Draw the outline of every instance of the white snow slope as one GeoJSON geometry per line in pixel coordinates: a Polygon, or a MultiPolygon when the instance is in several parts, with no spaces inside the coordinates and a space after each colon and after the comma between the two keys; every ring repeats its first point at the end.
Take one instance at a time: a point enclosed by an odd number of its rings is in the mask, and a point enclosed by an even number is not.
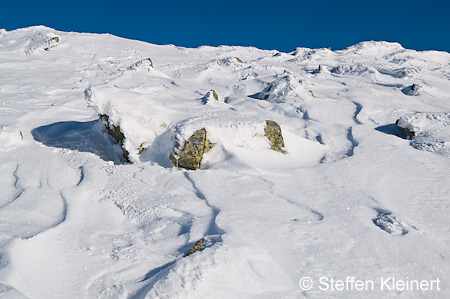
{"type": "Polygon", "coordinates": [[[60,32],[43,26],[0,32],[0,298],[396,298],[450,298],[450,53],[408,50],[393,42],[364,42],[340,51],[299,48],[290,54],[247,47],[202,47],[195,49],[150,44],[111,36],[60,32]],[[205,156],[200,170],[187,170],[175,167],[169,159],[176,138],[185,139],[204,126],[215,146],[205,156]],[[124,130],[132,164],[124,161],[121,150],[99,121],[98,113],[105,113],[124,130]],[[265,120],[276,121],[282,129],[287,154],[272,151],[262,132],[265,120]],[[399,119],[399,124],[416,132],[410,141],[394,123],[399,119]],[[190,250],[199,239],[204,239],[205,248],[188,256],[190,250]],[[142,145],[147,148],[140,155],[135,150],[142,145]],[[216,102],[210,90],[215,90],[220,100],[216,102]],[[309,290],[307,276],[313,284],[309,290]]]}

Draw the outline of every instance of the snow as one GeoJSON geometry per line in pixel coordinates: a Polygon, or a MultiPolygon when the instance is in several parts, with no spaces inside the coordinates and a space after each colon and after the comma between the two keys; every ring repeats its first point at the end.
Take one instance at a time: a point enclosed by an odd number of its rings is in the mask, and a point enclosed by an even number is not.
{"type": "Polygon", "coordinates": [[[420,113],[415,113],[399,118],[398,122],[398,126],[414,133],[414,137],[411,143],[412,146],[420,150],[428,151],[437,153],[450,158],[450,137],[448,133],[450,126],[450,114],[445,112],[437,113],[426,113],[422,112],[420,113]]]}
{"type": "Polygon", "coordinates": [[[291,53],[227,46],[190,49],[168,45],[155,45],[108,35],[68,33],[41,26],[0,32],[0,277],[0,298],[387,298],[446,298],[450,296],[449,249],[450,233],[449,170],[450,53],[408,50],[397,43],[368,41],[340,50],[298,48],[291,53]],[[214,147],[203,156],[201,170],[186,170],[175,167],[169,157],[176,143],[181,144],[202,127],[214,147]],[[382,290],[378,282],[381,277],[399,280],[441,280],[440,290],[382,290]],[[349,277],[376,281],[374,290],[323,290],[318,287],[321,278],[344,280],[349,277]],[[285,154],[273,150],[263,131],[267,120],[278,122],[283,132],[285,154]],[[108,114],[110,123],[119,127],[126,137],[123,144],[130,154],[131,163],[126,162],[120,145],[107,132],[98,114],[108,114]],[[298,282],[308,276],[315,284],[311,290],[303,290],[298,282]],[[187,255],[199,239],[204,241],[202,250],[187,255]],[[400,128],[407,128],[416,134],[408,140],[400,128]]]}

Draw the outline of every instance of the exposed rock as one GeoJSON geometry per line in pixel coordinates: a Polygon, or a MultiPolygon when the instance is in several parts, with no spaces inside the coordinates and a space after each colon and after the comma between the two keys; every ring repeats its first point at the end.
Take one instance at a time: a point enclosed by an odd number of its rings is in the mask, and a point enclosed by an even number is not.
{"type": "Polygon", "coordinates": [[[206,66],[210,67],[217,64],[221,66],[235,67],[240,66],[238,65],[244,62],[238,57],[225,57],[227,58],[216,59],[211,61],[204,66],[206,66]]]}
{"type": "Polygon", "coordinates": [[[200,239],[200,240],[196,242],[192,249],[190,251],[188,255],[189,256],[196,252],[201,250],[204,246],[204,239],[200,239]]]}
{"type": "Polygon", "coordinates": [[[263,92],[262,94],[261,92],[260,98],[264,99],[264,100],[268,99],[270,95],[270,91],[272,90],[273,86],[272,84],[268,86],[263,92]]]}
{"type": "Polygon", "coordinates": [[[219,101],[218,95],[217,95],[216,91],[213,90],[209,91],[213,94],[212,95],[216,101],[219,101]]]}
{"type": "Polygon", "coordinates": [[[46,40],[43,46],[44,50],[48,51],[49,50],[52,48],[56,47],[60,40],[58,36],[54,36],[56,37],[52,37],[46,40]]]}
{"type": "Polygon", "coordinates": [[[33,54],[35,51],[39,50],[43,50],[48,51],[57,46],[60,40],[61,39],[57,36],[53,34],[45,34],[41,33],[33,37],[30,43],[25,51],[26,54],[29,55],[33,54]]]}
{"type": "Polygon", "coordinates": [[[137,62],[129,67],[130,70],[150,70],[150,68],[153,68],[153,63],[150,57],[145,59],[141,60],[137,62]]]}
{"type": "Polygon", "coordinates": [[[205,104],[212,100],[219,102],[219,98],[217,93],[216,92],[216,91],[211,89],[211,90],[206,93],[206,94],[202,99],[202,103],[205,104]]]}
{"type": "Polygon", "coordinates": [[[183,144],[182,148],[179,148],[179,144],[175,146],[175,151],[170,156],[170,160],[172,160],[176,166],[191,170],[194,170],[200,168],[202,159],[204,153],[208,152],[213,146],[206,136],[207,134],[206,129],[203,128],[193,133],[191,137],[187,140],[183,144]]]}
{"type": "Polygon", "coordinates": [[[410,128],[406,126],[403,125],[405,124],[398,124],[400,123],[400,119],[399,118],[396,122],[396,124],[406,135],[407,139],[411,139],[415,136],[415,132],[410,128]]]}
{"type": "Polygon", "coordinates": [[[119,143],[122,149],[123,155],[127,162],[130,162],[129,156],[129,152],[125,149],[124,144],[125,136],[122,132],[120,128],[120,126],[116,126],[110,123],[109,120],[109,116],[105,114],[101,114],[103,115],[100,115],[100,119],[103,123],[109,134],[115,139],[117,143],[119,143]]]}
{"type": "Polygon", "coordinates": [[[143,144],[145,143],[141,143],[137,151],[138,151],[138,155],[140,155],[146,148],[147,147],[143,144]]]}
{"type": "Polygon", "coordinates": [[[412,84],[411,86],[406,87],[401,90],[405,95],[411,96],[415,96],[419,95],[421,90],[422,90],[422,87],[416,84],[412,84]]]}
{"type": "Polygon", "coordinates": [[[264,129],[265,133],[265,135],[271,143],[271,149],[282,153],[284,154],[288,153],[286,151],[282,149],[284,146],[284,141],[281,130],[280,126],[275,122],[274,121],[266,120],[266,125],[264,129]]]}
{"type": "Polygon", "coordinates": [[[319,64],[318,68],[312,71],[311,73],[314,74],[330,74],[330,72],[328,68],[326,67],[328,66],[321,65],[319,64]]]}
{"type": "Polygon", "coordinates": [[[322,71],[322,67],[323,66],[319,65],[317,71],[317,73],[321,73],[322,71]]]}

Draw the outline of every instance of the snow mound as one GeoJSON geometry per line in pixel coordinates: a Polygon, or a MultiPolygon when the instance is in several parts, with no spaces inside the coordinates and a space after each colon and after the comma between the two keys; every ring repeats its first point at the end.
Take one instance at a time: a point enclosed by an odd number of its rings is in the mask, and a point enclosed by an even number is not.
{"type": "Polygon", "coordinates": [[[377,217],[373,219],[374,224],[379,227],[383,230],[390,234],[395,235],[406,235],[409,231],[403,224],[403,223],[398,220],[396,216],[392,215],[392,213],[390,212],[380,212],[378,216],[377,217]]]}
{"type": "Polygon", "coordinates": [[[48,51],[53,48],[57,46],[60,40],[59,36],[55,36],[50,34],[45,34],[47,35],[38,35],[34,37],[29,45],[27,50],[25,50],[26,55],[30,55],[34,52],[39,49],[44,49],[42,50],[48,51]]]}
{"type": "Polygon", "coordinates": [[[297,60],[313,60],[323,58],[328,56],[332,54],[333,52],[328,48],[312,49],[300,47],[296,48],[291,54],[291,55],[295,56],[297,60]]]}
{"type": "Polygon", "coordinates": [[[209,139],[213,143],[229,144],[240,147],[245,147],[256,150],[261,149],[268,148],[268,142],[264,136],[264,132],[265,120],[261,120],[251,117],[215,114],[207,117],[203,116],[188,119],[175,125],[173,129],[177,140],[180,142],[187,140],[192,134],[195,131],[201,127],[204,127],[208,133],[209,139]]]}
{"type": "MultiPolygon", "coordinates": [[[[182,89],[176,86],[168,76],[150,66],[150,62],[146,59],[140,61],[117,77],[106,84],[102,85],[89,87],[85,92],[85,96],[90,106],[95,108],[98,114],[107,116],[108,125],[118,128],[126,137],[123,141],[123,147],[130,154],[129,159],[135,163],[138,159],[139,149],[148,146],[159,135],[164,132],[172,122],[182,119],[182,114],[184,111],[178,108],[176,100],[179,97],[171,98],[172,93],[168,93],[162,94],[162,91],[167,89],[172,86],[172,90],[182,95],[185,94],[182,89]]],[[[191,94],[191,98],[196,96],[191,94]]]]}
{"type": "Polygon", "coordinates": [[[304,86],[302,85],[302,81],[297,79],[293,76],[289,74],[280,76],[269,84],[269,86],[264,89],[258,97],[263,100],[267,100],[273,102],[285,102],[286,98],[295,97],[299,97],[297,96],[303,92],[304,86]]]}
{"type": "Polygon", "coordinates": [[[220,100],[219,97],[215,90],[211,90],[207,92],[205,96],[201,99],[203,104],[210,104],[216,102],[223,102],[221,98],[220,100]]]}
{"type": "Polygon", "coordinates": [[[374,74],[378,73],[376,69],[373,67],[362,64],[357,63],[353,65],[340,65],[336,67],[334,67],[331,71],[332,74],[342,75],[353,76],[376,75],[374,74]]]}
{"type": "Polygon", "coordinates": [[[339,52],[346,54],[355,54],[367,56],[377,56],[384,55],[399,51],[403,51],[404,49],[400,44],[395,42],[377,41],[365,41],[349,47],[339,52]]]}
{"type": "Polygon", "coordinates": [[[2,41],[5,50],[10,51],[23,51],[27,55],[31,55],[38,51],[48,51],[54,48],[59,44],[60,40],[60,36],[57,35],[55,30],[42,26],[34,26],[36,27],[31,27],[8,32],[5,30],[1,32],[2,41]]]}
{"type": "Polygon", "coordinates": [[[415,113],[398,119],[397,124],[400,128],[404,129],[412,139],[411,144],[414,148],[425,151],[434,152],[450,158],[450,113],[415,113]]]}
{"type": "Polygon", "coordinates": [[[137,62],[129,67],[130,70],[136,70],[145,72],[149,72],[151,71],[153,67],[153,63],[150,57],[137,62]]]}
{"type": "Polygon", "coordinates": [[[14,127],[10,126],[5,126],[7,127],[0,127],[0,151],[9,151],[14,149],[18,147],[22,141],[23,140],[23,136],[22,132],[18,129],[14,127]]]}
{"type": "MultiPolygon", "coordinates": [[[[178,87],[169,77],[162,75],[156,70],[143,74],[129,76],[127,72],[105,85],[90,87],[84,92],[90,105],[101,115],[105,125],[116,139],[122,146],[127,159],[133,162],[138,162],[140,153],[151,145],[159,137],[156,147],[152,145],[152,151],[159,152],[168,148],[164,143],[169,143],[174,145],[174,141],[180,145],[184,144],[194,132],[202,128],[206,129],[211,142],[225,147],[229,144],[238,147],[246,147],[253,150],[258,150],[269,148],[268,141],[264,136],[264,128],[265,120],[259,117],[241,116],[237,115],[232,111],[220,106],[214,111],[203,105],[195,98],[195,93],[178,87]],[[170,87],[171,92],[161,95],[159,91],[170,87]],[[141,84],[146,84],[147,88],[143,92],[141,84]],[[133,86],[140,83],[140,89],[133,86]],[[114,131],[119,132],[114,136],[114,131]],[[143,82],[152,82],[148,84],[143,82]]],[[[202,102],[211,97],[216,101],[214,94],[210,91],[202,102]]],[[[284,87],[289,90],[289,86],[284,87]]],[[[167,161],[162,163],[167,165],[167,161]]]]}
{"type": "Polygon", "coordinates": [[[405,67],[401,68],[385,69],[381,68],[377,69],[379,73],[391,76],[395,78],[411,78],[415,76],[419,73],[420,69],[416,67],[405,67]]]}
{"type": "Polygon", "coordinates": [[[416,84],[412,84],[414,85],[408,86],[406,87],[401,90],[405,95],[412,96],[418,96],[421,92],[423,88],[420,86],[416,84]]]}

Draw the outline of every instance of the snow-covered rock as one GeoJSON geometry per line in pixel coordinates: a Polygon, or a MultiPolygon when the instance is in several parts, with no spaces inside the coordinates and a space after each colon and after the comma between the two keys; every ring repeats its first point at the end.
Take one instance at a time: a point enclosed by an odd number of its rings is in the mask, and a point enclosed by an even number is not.
{"type": "Polygon", "coordinates": [[[416,84],[412,84],[414,85],[408,86],[402,89],[402,92],[406,95],[411,96],[415,96],[419,95],[422,89],[422,87],[416,84]]]}
{"type": "Polygon", "coordinates": [[[331,71],[331,73],[339,75],[352,75],[354,76],[373,75],[377,73],[376,69],[370,66],[367,66],[363,64],[355,63],[357,64],[351,65],[340,65],[336,67],[334,67],[331,71]]]}
{"type": "Polygon", "coordinates": [[[209,152],[213,145],[207,138],[207,131],[203,128],[194,132],[188,139],[184,141],[182,145],[178,142],[175,145],[175,149],[174,153],[170,155],[170,158],[174,163],[177,167],[181,167],[187,169],[194,170],[200,168],[203,156],[205,153],[209,152]]]}
{"type": "Polygon", "coordinates": [[[450,113],[445,112],[441,113],[431,113],[423,112],[421,113],[415,113],[399,118],[396,123],[399,127],[403,129],[412,141],[411,144],[414,148],[421,150],[438,153],[445,156],[450,157],[450,113]]]}
{"type": "Polygon", "coordinates": [[[395,42],[377,41],[365,41],[349,47],[340,52],[347,54],[353,54],[364,55],[365,57],[369,56],[373,56],[378,57],[383,56],[389,53],[396,53],[400,51],[404,51],[405,50],[400,44],[395,42]]]}
{"type": "Polygon", "coordinates": [[[22,132],[18,129],[14,127],[8,126],[4,127],[0,127],[0,151],[9,151],[14,149],[18,147],[22,141],[23,140],[23,136],[22,132]]]}
{"type": "Polygon", "coordinates": [[[215,102],[213,101],[219,102],[219,98],[218,95],[215,90],[211,89],[213,90],[208,91],[202,99],[202,103],[206,104],[208,103],[215,102]]]}
{"type": "Polygon", "coordinates": [[[263,100],[266,100],[280,103],[290,101],[295,101],[301,100],[301,95],[307,95],[307,91],[305,89],[304,84],[302,80],[297,78],[290,74],[284,74],[281,76],[279,76],[272,82],[260,93],[259,98],[263,100]],[[294,100],[291,98],[295,98],[294,100]]]}

